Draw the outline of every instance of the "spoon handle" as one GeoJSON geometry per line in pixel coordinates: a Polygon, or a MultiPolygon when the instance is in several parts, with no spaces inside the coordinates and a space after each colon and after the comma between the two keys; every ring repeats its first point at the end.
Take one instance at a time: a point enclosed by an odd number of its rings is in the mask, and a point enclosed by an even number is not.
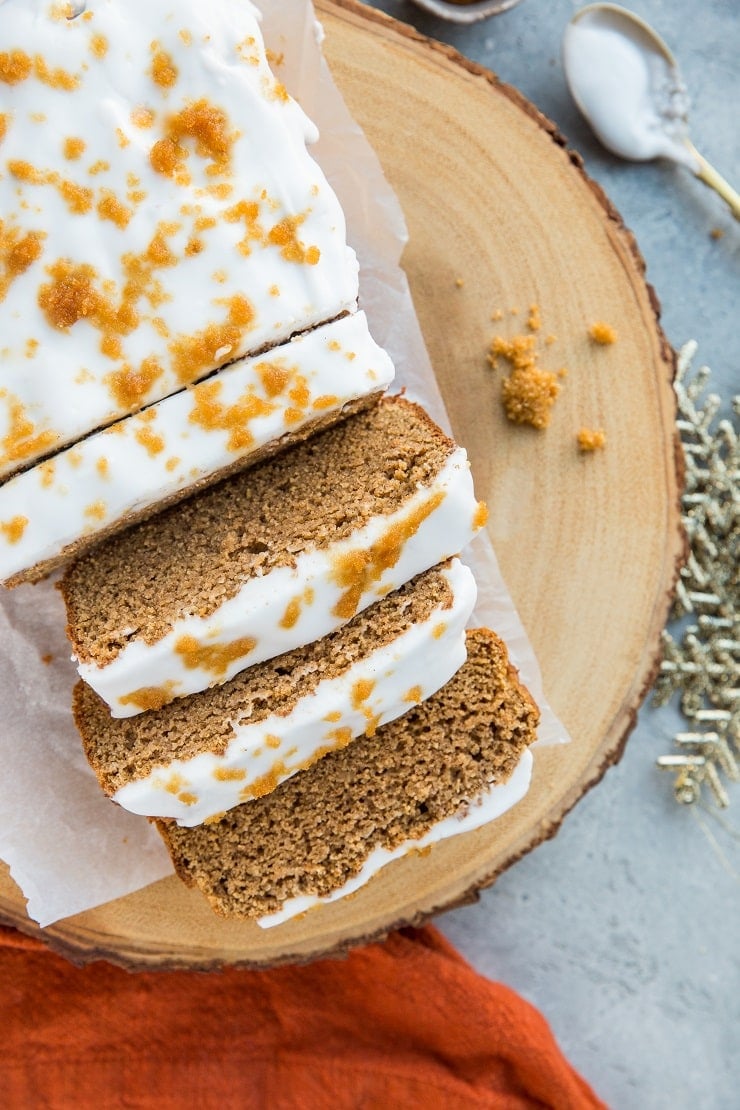
{"type": "Polygon", "coordinates": [[[696,149],[693,144],[687,141],[687,145],[690,151],[695,158],[698,168],[694,171],[697,177],[708,186],[716,191],[729,206],[734,217],[740,221],[740,195],[696,149]]]}

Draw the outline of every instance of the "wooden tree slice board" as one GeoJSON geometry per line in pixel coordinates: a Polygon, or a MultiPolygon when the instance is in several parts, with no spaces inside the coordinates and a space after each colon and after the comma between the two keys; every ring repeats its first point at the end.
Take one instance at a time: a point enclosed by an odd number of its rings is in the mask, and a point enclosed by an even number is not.
{"type": "Polygon", "coordinates": [[[80,963],[103,957],[130,967],[212,967],[222,964],[263,965],[336,951],[468,899],[510,864],[556,831],[564,815],[618,757],[655,670],[659,641],[683,548],[679,509],[679,458],[672,387],[673,357],[659,329],[655,300],[644,281],[642,261],[618,216],[544,118],[514,91],[459,56],[352,0],[320,0],[328,60],[352,111],[367,133],[406,212],[411,240],[404,259],[423,330],[457,437],[469,450],[478,492],[491,506],[490,531],[508,584],[538,654],[549,700],[574,737],[571,745],[537,750],[532,788],[521,805],[485,829],[439,844],[428,856],[410,856],[390,866],[357,894],[271,931],[215,917],[202,897],[171,878],[40,931],[25,916],[23,898],[5,869],[0,875],[0,915],[80,963]],[[548,430],[541,432],[508,424],[500,406],[500,377],[485,365],[491,335],[523,331],[528,305],[539,304],[544,330],[558,336],[541,364],[569,369],[548,430]],[[582,425],[605,427],[607,450],[580,457],[574,437],[582,425]],[[611,323],[620,337],[612,347],[595,347],[586,330],[597,319],[611,323]],[[494,325],[490,315],[499,308],[505,317],[494,325]]]}

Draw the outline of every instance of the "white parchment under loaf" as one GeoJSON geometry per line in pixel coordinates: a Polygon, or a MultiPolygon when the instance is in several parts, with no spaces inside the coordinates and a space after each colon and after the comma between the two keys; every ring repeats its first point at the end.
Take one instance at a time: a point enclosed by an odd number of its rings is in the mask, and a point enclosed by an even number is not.
{"type": "MultiPolygon", "coordinates": [[[[61,598],[51,582],[1,592],[0,601],[0,695],[2,699],[0,802],[0,854],[28,900],[28,915],[43,926],[134,891],[172,872],[166,849],[147,820],[125,812],[105,798],[85,761],[71,714],[71,693],[76,677],[64,632],[65,616],[61,598]]],[[[313,150],[342,201],[347,216],[349,240],[358,252],[362,269],[362,307],[366,308],[376,340],[388,349],[397,366],[397,384],[422,403],[442,426],[449,426],[415,316],[406,280],[398,264],[406,233],[402,212],[363,134],[351,118],[320,56],[318,28],[308,0],[263,0],[265,40],[279,60],[277,73],[319,126],[323,137],[313,150]]],[[[469,560],[479,584],[479,599],[472,624],[492,626],[507,642],[513,661],[542,708],[541,743],[568,739],[544,700],[536,661],[499,573],[489,540],[480,536],[469,560]]]]}

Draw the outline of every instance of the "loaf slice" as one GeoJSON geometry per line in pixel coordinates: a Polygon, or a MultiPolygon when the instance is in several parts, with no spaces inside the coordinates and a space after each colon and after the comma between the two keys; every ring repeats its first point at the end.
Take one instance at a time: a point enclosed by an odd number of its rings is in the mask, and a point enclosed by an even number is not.
{"type": "Polygon", "coordinates": [[[179,877],[202,891],[219,915],[262,919],[262,924],[276,924],[319,903],[349,894],[393,857],[478,826],[515,802],[526,791],[531,763],[527,749],[534,739],[539,712],[509,662],[505,646],[491,631],[480,629],[468,633],[468,660],[440,691],[399,718],[340,751],[333,752],[261,798],[245,802],[216,821],[193,828],[183,828],[171,821],[157,821],[179,877]]]}
{"type": "Polygon", "coordinates": [[[377,400],[393,378],[393,366],[388,356],[372,341],[364,312],[358,312],[307,332],[263,355],[241,360],[191,388],[179,392],[88,437],[51,458],[0,483],[0,578],[7,586],[40,579],[72,555],[80,555],[98,541],[236,470],[255,463],[377,400]]]}
{"type": "Polygon", "coordinates": [[[248,799],[261,797],[292,775],[363,734],[369,735],[438,690],[465,660],[465,626],[474,605],[476,591],[472,573],[456,559],[420,575],[365,610],[329,636],[243,671],[224,685],[174,701],[160,709],[123,719],[112,718],[105,703],[82,681],[74,690],[74,714],[88,758],[105,792],[124,808],[144,815],[176,818],[180,825],[193,826],[220,814],[248,799]]]}
{"type": "Polygon", "coordinates": [[[459,552],[485,522],[485,506],[476,502],[466,453],[443,434],[420,407],[400,398],[386,398],[373,408],[112,538],[72,565],[60,583],[68,614],[68,632],[81,677],[108,703],[114,716],[131,716],[230,679],[242,669],[318,639],[350,620],[354,615],[422,571],[459,552]]]}

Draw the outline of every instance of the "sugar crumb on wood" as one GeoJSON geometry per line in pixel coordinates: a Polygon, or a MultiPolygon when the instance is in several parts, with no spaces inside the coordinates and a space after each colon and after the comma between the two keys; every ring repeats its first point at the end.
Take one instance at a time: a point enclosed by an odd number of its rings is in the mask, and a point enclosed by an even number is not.
{"type": "Polygon", "coordinates": [[[606,445],[606,438],[603,428],[591,429],[583,426],[576,435],[577,443],[579,452],[583,454],[593,453],[603,449],[606,445]]]}
{"type": "MultiPolygon", "coordinates": [[[[501,382],[501,399],[507,417],[512,423],[527,424],[539,430],[546,428],[550,422],[552,407],[561,388],[557,373],[540,367],[537,334],[542,326],[539,306],[533,303],[529,308],[527,322],[528,331],[509,338],[499,335],[493,336],[488,353],[488,363],[495,370],[501,361],[509,363],[510,372],[501,382]]],[[[502,317],[496,312],[491,318],[497,320],[502,317]]]]}
{"type": "Polygon", "coordinates": [[[596,321],[589,327],[589,336],[594,343],[601,346],[608,346],[614,344],[618,338],[616,330],[608,323],[601,321],[596,321]]]}

